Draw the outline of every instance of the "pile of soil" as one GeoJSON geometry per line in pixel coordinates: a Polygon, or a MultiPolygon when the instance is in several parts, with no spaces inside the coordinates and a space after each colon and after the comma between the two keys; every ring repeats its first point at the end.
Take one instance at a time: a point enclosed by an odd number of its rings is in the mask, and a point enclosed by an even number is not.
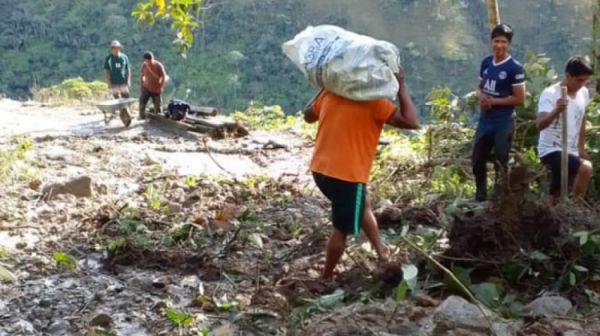
{"type": "Polygon", "coordinates": [[[448,235],[450,248],[445,252],[445,256],[457,258],[469,258],[500,262],[509,261],[518,256],[534,251],[539,251],[551,256],[561,255],[564,261],[573,260],[579,250],[577,241],[573,236],[573,232],[597,229],[597,225],[600,214],[595,210],[572,204],[561,204],[554,207],[543,201],[527,199],[528,185],[536,176],[523,165],[512,168],[506,179],[500,182],[499,198],[479,213],[467,212],[453,215],[448,235]]]}

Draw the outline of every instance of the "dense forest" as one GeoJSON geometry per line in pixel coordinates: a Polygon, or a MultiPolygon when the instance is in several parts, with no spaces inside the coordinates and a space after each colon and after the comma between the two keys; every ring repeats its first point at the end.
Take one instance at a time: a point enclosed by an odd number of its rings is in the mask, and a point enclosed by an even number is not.
{"type": "MultiPolygon", "coordinates": [[[[133,78],[137,79],[143,51],[150,50],[163,62],[171,78],[167,88],[167,96],[183,97],[186,90],[191,89],[189,100],[195,103],[215,105],[224,111],[243,109],[251,99],[281,105],[288,114],[297,111],[315,91],[281,52],[281,44],[309,25],[332,24],[395,43],[399,47],[411,94],[425,113],[424,98],[434,85],[443,85],[460,94],[473,90],[480,60],[488,51],[488,30],[484,0],[369,0],[213,0],[204,15],[203,25],[196,30],[194,44],[184,59],[172,42],[175,37],[167,22],[158,22],[152,27],[137,25],[131,14],[137,0],[86,1],[82,0],[0,0],[5,13],[0,23],[0,92],[15,99],[29,96],[32,85],[49,86],[73,77],[81,77],[86,80],[102,79],[102,64],[111,40],[119,39],[133,64],[133,78]]],[[[516,33],[512,54],[521,60],[528,50],[547,54],[553,61],[553,65],[560,68],[569,55],[576,52],[587,52],[591,33],[591,0],[542,0],[536,1],[506,0],[500,2],[501,19],[514,27],[516,33]]],[[[135,94],[138,89],[132,80],[135,94]]]]}

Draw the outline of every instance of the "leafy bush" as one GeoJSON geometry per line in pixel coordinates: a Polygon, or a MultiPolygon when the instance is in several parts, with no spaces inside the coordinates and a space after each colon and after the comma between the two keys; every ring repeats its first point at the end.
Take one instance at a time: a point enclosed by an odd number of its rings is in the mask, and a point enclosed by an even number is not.
{"type": "Polygon", "coordinates": [[[244,112],[236,111],[231,116],[238,121],[250,127],[272,131],[289,131],[305,138],[313,139],[316,135],[316,124],[309,124],[304,121],[301,111],[295,115],[286,115],[280,105],[266,106],[260,101],[250,102],[249,106],[244,112]]]}
{"type": "Polygon", "coordinates": [[[21,139],[14,148],[0,149],[0,182],[5,182],[14,179],[22,179],[31,178],[33,174],[30,163],[27,162],[26,154],[33,145],[32,141],[28,139],[21,139]]]}
{"type": "Polygon", "coordinates": [[[34,100],[46,103],[62,103],[87,100],[101,99],[107,96],[107,88],[105,83],[100,81],[85,82],[80,76],[76,78],[66,79],[62,83],[46,88],[41,88],[35,87],[31,89],[34,100]]]}

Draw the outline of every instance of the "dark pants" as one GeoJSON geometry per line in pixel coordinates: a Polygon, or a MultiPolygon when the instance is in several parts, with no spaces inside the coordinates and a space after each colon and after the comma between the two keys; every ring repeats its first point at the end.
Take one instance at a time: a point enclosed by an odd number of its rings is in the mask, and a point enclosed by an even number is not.
{"type": "MultiPolygon", "coordinates": [[[[559,196],[561,187],[561,167],[562,151],[559,150],[548,154],[540,158],[540,160],[549,170],[549,177],[550,183],[549,190],[549,194],[555,196],[559,196]]],[[[577,156],[569,153],[568,158],[568,183],[571,187],[581,165],[581,159],[577,156]]]]}
{"type": "Polygon", "coordinates": [[[129,93],[125,93],[123,92],[121,93],[113,93],[112,95],[114,99],[125,98],[130,98],[130,94],[129,93]]]}
{"type": "Polygon", "coordinates": [[[139,102],[139,113],[140,117],[145,117],[146,105],[151,97],[154,107],[154,114],[161,114],[162,112],[161,97],[161,93],[154,93],[150,91],[143,87],[142,86],[139,102]]]}
{"type": "Polygon", "coordinates": [[[478,124],[474,139],[474,146],[472,154],[472,166],[477,190],[476,195],[479,198],[485,198],[487,187],[487,164],[491,158],[493,159],[496,176],[496,184],[501,172],[507,172],[509,157],[514,129],[513,124],[513,119],[505,121],[500,121],[496,123],[486,122],[478,124]]]}
{"type": "Polygon", "coordinates": [[[112,95],[114,99],[125,98],[130,98],[129,87],[125,84],[111,84],[109,87],[109,91],[112,95]]]}
{"type": "Polygon", "coordinates": [[[364,183],[358,183],[345,181],[318,173],[313,172],[313,177],[317,186],[321,191],[332,203],[331,215],[333,226],[344,234],[349,234],[358,235],[363,217],[367,191],[364,183]]]}

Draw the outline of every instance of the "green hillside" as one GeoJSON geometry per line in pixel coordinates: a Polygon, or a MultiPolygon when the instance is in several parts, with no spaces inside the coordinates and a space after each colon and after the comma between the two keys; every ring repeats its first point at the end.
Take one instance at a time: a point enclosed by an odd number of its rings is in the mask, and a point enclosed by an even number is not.
{"type": "MultiPolygon", "coordinates": [[[[309,25],[334,24],[395,43],[400,49],[410,89],[418,104],[422,105],[425,94],[435,85],[445,85],[462,94],[473,89],[480,60],[488,51],[488,33],[484,0],[216,0],[206,13],[205,28],[196,32],[194,44],[184,60],[172,44],[174,36],[167,23],[160,22],[151,27],[137,27],[131,13],[137,0],[88,1],[84,0],[32,0],[24,1],[0,0],[5,13],[0,23],[0,92],[14,98],[26,97],[34,82],[42,86],[56,84],[67,78],[80,76],[87,80],[102,79],[102,63],[112,39],[119,39],[135,66],[133,77],[137,78],[142,52],[149,49],[164,63],[172,80],[167,87],[167,95],[177,90],[176,96],[182,97],[187,87],[192,90],[190,102],[214,105],[225,111],[243,108],[249,100],[260,100],[268,104],[281,104],[288,113],[296,112],[315,91],[281,53],[281,44],[309,25]]],[[[521,59],[526,51],[545,52],[553,59],[555,66],[561,67],[569,55],[576,52],[586,52],[591,32],[591,1],[575,0],[500,0],[501,18],[515,28],[514,55],[521,59]]]]}

